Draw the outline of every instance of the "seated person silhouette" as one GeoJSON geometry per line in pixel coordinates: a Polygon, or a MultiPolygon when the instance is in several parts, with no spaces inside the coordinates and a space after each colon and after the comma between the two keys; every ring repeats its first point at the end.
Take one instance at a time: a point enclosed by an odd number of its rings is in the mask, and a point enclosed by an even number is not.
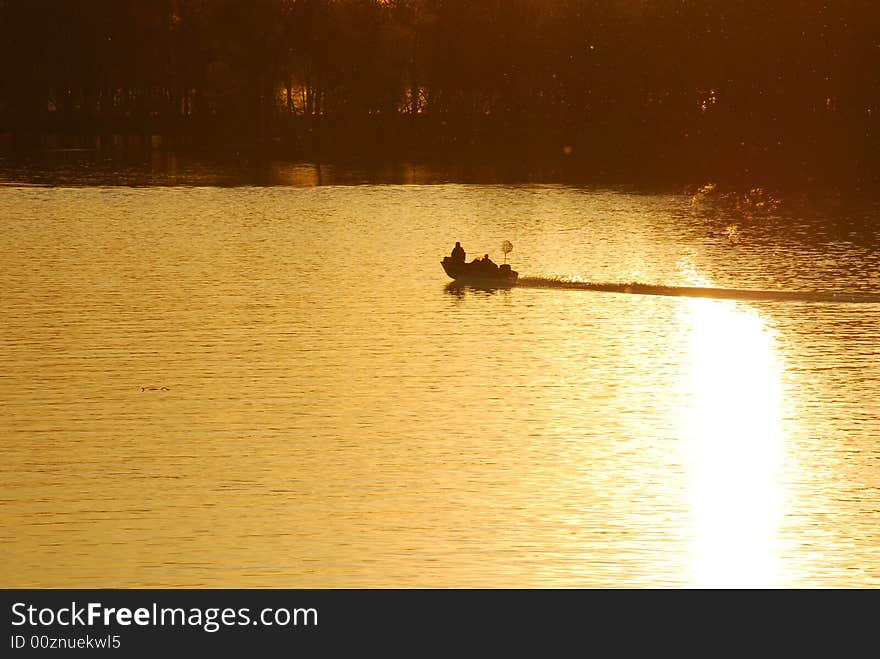
{"type": "Polygon", "coordinates": [[[465,262],[466,257],[465,250],[461,247],[460,242],[457,241],[452,251],[451,256],[452,261],[465,262]]]}
{"type": "Polygon", "coordinates": [[[498,266],[490,259],[488,254],[485,254],[481,262],[482,269],[488,273],[493,273],[498,270],[498,266]]]}

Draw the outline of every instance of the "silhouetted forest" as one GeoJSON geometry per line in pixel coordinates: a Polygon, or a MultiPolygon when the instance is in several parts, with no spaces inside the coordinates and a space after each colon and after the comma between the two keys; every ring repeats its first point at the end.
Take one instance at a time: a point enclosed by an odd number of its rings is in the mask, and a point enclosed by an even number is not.
{"type": "Polygon", "coordinates": [[[285,0],[0,0],[0,132],[15,138],[49,132],[84,134],[141,132],[173,136],[187,143],[275,149],[301,156],[351,154],[426,156],[476,154],[523,159],[555,157],[587,166],[637,172],[704,172],[718,176],[748,172],[808,177],[832,175],[875,180],[880,163],[880,6],[866,0],[285,0]]]}

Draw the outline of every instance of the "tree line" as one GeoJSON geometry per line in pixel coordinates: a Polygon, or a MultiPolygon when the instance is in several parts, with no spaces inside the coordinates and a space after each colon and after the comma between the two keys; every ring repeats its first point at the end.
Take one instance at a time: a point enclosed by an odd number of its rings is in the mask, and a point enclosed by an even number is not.
{"type": "Polygon", "coordinates": [[[0,0],[0,132],[17,134],[44,131],[76,133],[150,131],[215,143],[279,146],[296,153],[347,152],[485,153],[527,157],[557,156],[585,162],[679,168],[766,168],[773,171],[841,169],[849,173],[880,170],[880,7],[867,0],[328,0],[0,0]]]}

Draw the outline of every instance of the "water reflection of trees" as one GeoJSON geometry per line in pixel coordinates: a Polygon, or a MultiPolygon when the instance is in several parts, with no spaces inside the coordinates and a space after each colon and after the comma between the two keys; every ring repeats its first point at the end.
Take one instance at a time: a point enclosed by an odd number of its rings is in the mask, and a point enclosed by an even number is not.
{"type": "Polygon", "coordinates": [[[0,117],[5,127],[76,131],[149,129],[156,132],[202,133],[205,138],[354,150],[367,146],[419,146],[433,150],[471,147],[614,161],[631,168],[650,164],[676,168],[712,166],[732,172],[761,166],[785,171],[833,169],[843,162],[864,175],[866,165],[877,166],[880,52],[880,12],[867,0],[839,2],[764,1],[512,0],[118,0],[3,0],[0,4],[0,47],[3,65],[0,117]]]}

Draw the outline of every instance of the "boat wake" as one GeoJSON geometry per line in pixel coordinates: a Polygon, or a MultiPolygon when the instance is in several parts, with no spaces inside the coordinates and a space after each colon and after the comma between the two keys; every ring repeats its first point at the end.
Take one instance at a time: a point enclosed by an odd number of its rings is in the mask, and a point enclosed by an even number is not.
{"type": "Polygon", "coordinates": [[[631,294],[742,300],[825,302],[880,304],[880,293],[872,293],[837,291],[796,291],[739,289],[704,287],[654,285],[636,282],[624,283],[605,283],[570,280],[562,278],[520,277],[517,282],[516,287],[582,290],[631,294]]]}

